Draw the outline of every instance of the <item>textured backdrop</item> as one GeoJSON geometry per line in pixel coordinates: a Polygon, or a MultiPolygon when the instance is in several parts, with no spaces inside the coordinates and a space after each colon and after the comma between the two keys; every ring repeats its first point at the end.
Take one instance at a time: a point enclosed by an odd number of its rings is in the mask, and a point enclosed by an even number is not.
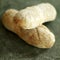
{"type": "Polygon", "coordinates": [[[0,60],[60,60],[60,0],[0,0],[0,60]],[[42,2],[48,2],[55,6],[56,9],[58,14],[57,15],[57,19],[56,17],[55,21],[47,23],[44,24],[55,34],[56,38],[56,42],[54,46],[50,49],[39,49],[31,46],[27,44],[21,39],[16,35],[13,33],[4,28],[1,21],[3,19],[1,19],[3,14],[7,9],[11,8],[18,9],[19,10],[28,6],[35,5],[41,3],[42,2]]]}

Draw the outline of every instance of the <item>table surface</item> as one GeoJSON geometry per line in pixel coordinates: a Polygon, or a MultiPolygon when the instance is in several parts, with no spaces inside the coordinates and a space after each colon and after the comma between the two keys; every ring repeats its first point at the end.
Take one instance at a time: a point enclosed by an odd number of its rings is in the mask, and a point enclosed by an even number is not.
{"type": "Polygon", "coordinates": [[[60,60],[60,0],[0,0],[0,60],[60,60]],[[37,4],[42,3],[43,2],[48,2],[55,6],[55,7],[57,11],[57,19],[56,17],[55,21],[47,23],[44,24],[55,34],[56,40],[55,45],[50,49],[41,49],[31,46],[27,44],[20,38],[15,34],[11,32],[4,28],[1,21],[3,19],[1,19],[3,14],[7,9],[11,8],[18,9],[19,10],[28,6],[36,5],[37,4]]]}

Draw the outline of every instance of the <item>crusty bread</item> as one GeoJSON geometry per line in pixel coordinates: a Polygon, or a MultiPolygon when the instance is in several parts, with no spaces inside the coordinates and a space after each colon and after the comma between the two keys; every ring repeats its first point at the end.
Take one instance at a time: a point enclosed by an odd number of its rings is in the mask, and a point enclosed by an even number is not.
{"type": "Polygon", "coordinates": [[[19,27],[16,29],[14,30],[16,30],[16,34],[20,37],[26,42],[31,45],[39,48],[50,48],[54,45],[55,41],[55,36],[54,35],[46,26],[42,25],[38,27],[33,29],[23,29],[19,27]]]}
{"type": "Polygon", "coordinates": [[[13,18],[18,11],[14,9],[8,9],[8,11],[7,9],[3,15],[2,20],[2,21],[5,27],[10,30],[13,31],[14,26],[13,19],[13,18]]]}
{"type": "MultiPolygon", "coordinates": [[[[9,30],[15,33],[27,43],[33,46],[40,48],[50,48],[54,45],[55,41],[55,36],[54,35],[46,26],[42,25],[37,27],[38,28],[30,29],[25,29],[21,28],[17,23],[16,25],[14,18],[15,14],[19,11],[17,11],[13,9],[9,9],[11,10],[7,10],[4,15],[3,18],[2,22],[5,27],[9,30]]],[[[17,21],[16,20],[16,22],[17,22],[17,21]]]]}
{"type": "Polygon", "coordinates": [[[35,28],[40,25],[41,25],[46,22],[51,21],[53,21],[56,17],[56,13],[57,15],[56,10],[54,7],[55,6],[53,6],[49,3],[42,3],[40,4],[39,4],[35,6],[28,7],[19,11],[15,16],[15,20],[14,18],[15,22],[17,19],[18,22],[16,23],[20,25],[19,26],[25,29],[30,29],[35,28]]]}

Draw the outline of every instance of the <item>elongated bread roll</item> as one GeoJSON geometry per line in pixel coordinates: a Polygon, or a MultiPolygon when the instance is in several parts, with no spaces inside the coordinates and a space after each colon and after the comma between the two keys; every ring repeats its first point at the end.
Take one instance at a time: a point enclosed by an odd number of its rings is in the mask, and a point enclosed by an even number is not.
{"type": "Polygon", "coordinates": [[[50,3],[42,3],[35,6],[27,7],[27,8],[21,10],[15,15],[15,19],[14,20],[16,21],[17,24],[19,24],[20,27],[24,28],[24,29],[32,29],[32,28],[36,28],[38,26],[41,25],[41,24],[49,21],[53,21],[56,18],[56,15],[57,13],[56,13],[56,9],[54,8],[54,6],[52,6],[50,3]],[[16,21],[16,20],[18,20],[16,21]],[[19,21],[17,22],[17,21],[19,21]]]}
{"type": "Polygon", "coordinates": [[[13,19],[13,18],[18,11],[14,9],[7,9],[9,10],[5,10],[7,11],[3,14],[2,21],[5,27],[10,30],[13,31],[14,26],[13,19]]]}
{"type": "Polygon", "coordinates": [[[38,27],[33,29],[23,29],[19,27],[16,29],[14,30],[16,30],[16,34],[21,38],[27,43],[33,46],[40,48],[50,48],[54,45],[55,41],[55,36],[54,35],[46,26],[42,25],[38,27]]]}
{"type": "Polygon", "coordinates": [[[17,11],[13,9],[9,9],[11,10],[7,10],[3,16],[3,18],[2,22],[5,27],[9,30],[15,33],[27,43],[33,46],[40,48],[50,48],[54,45],[55,41],[55,36],[54,35],[46,26],[42,25],[37,27],[38,28],[30,29],[23,29],[14,22],[14,18],[15,14],[19,11],[17,11]]]}

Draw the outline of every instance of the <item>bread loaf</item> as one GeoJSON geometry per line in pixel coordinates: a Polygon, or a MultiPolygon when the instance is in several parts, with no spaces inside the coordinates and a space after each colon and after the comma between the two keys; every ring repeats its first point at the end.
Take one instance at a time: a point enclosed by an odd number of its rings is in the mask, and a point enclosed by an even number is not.
{"type": "Polygon", "coordinates": [[[7,9],[3,15],[2,20],[2,21],[5,27],[10,30],[13,31],[14,26],[13,19],[13,18],[18,11],[14,9],[8,9],[8,11],[7,9]]]}
{"type": "Polygon", "coordinates": [[[17,24],[24,29],[30,29],[35,28],[40,25],[41,25],[46,22],[51,21],[53,21],[56,17],[56,13],[57,15],[56,10],[53,5],[52,5],[49,3],[42,3],[40,4],[39,4],[35,6],[28,7],[19,11],[15,16],[15,19],[14,19],[17,24]],[[16,20],[17,20],[17,21],[16,22],[16,20]]]}
{"type": "Polygon", "coordinates": [[[4,13],[2,22],[5,27],[6,28],[11,31],[15,33],[27,43],[33,46],[40,48],[50,48],[54,45],[55,41],[55,36],[54,35],[46,26],[42,25],[37,27],[38,28],[30,29],[24,29],[19,26],[19,25],[14,22],[14,18],[15,14],[19,11],[12,9],[7,10],[5,13],[4,13]]]}
{"type": "Polygon", "coordinates": [[[40,48],[50,48],[54,45],[55,41],[55,36],[54,35],[46,26],[42,25],[38,27],[33,29],[23,29],[19,27],[16,29],[14,30],[16,30],[16,34],[21,38],[27,43],[33,46],[40,48]]]}

